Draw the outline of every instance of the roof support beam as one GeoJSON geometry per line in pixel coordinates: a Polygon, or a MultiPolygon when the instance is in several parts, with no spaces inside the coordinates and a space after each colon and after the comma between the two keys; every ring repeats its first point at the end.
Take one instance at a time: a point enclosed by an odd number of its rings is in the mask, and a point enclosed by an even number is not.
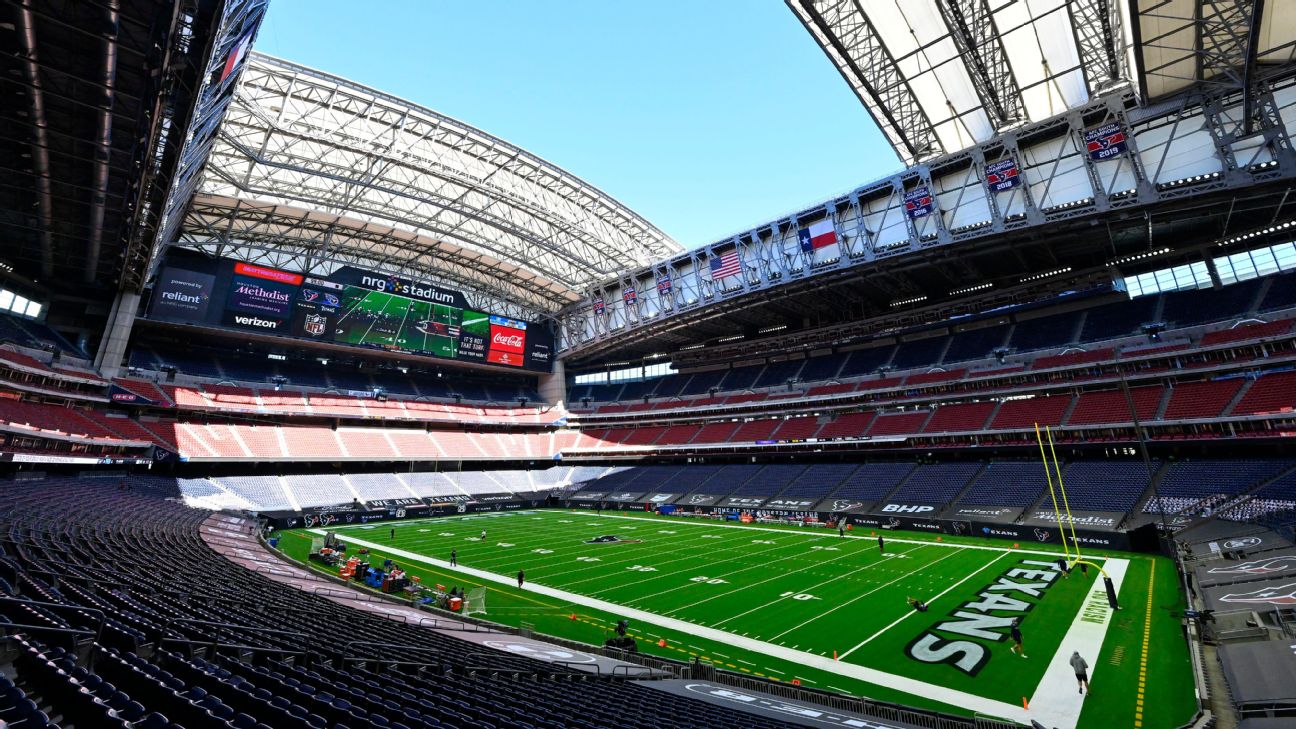
{"type": "Polygon", "coordinates": [[[85,263],[84,280],[87,284],[96,280],[102,246],[112,150],[113,109],[115,101],[118,49],[117,37],[120,20],[120,14],[117,0],[109,0],[106,9],[102,78],[103,100],[95,135],[94,168],[90,229],[85,263]]]}
{"type": "Polygon", "coordinates": [[[1261,20],[1264,10],[1264,0],[1251,0],[1250,23],[1247,46],[1244,59],[1243,77],[1244,101],[1244,134],[1249,135],[1255,131],[1256,114],[1255,109],[1256,94],[1252,93],[1255,88],[1256,80],[1255,76],[1258,48],[1260,41],[1261,20]]]}
{"type": "Polygon", "coordinates": [[[49,163],[49,145],[46,133],[47,125],[42,81],[37,52],[34,16],[26,3],[16,6],[17,32],[28,84],[32,132],[31,150],[36,187],[36,203],[41,251],[41,265],[42,275],[48,278],[54,274],[52,230],[52,209],[53,203],[49,163]]]}
{"type": "Polygon", "coordinates": [[[858,0],[787,0],[788,4],[825,49],[830,58],[901,154],[902,161],[909,163],[939,155],[944,151],[934,127],[926,115],[895,60],[858,0]]]}
{"type": "Polygon", "coordinates": [[[985,0],[938,0],[937,6],[968,69],[971,79],[996,131],[1000,131],[1026,119],[1025,108],[1000,37],[994,26],[991,12],[985,0]]]}
{"type": "Polygon", "coordinates": [[[1125,57],[1120,47],[1122,35],[1119,8],[1121,3],[1108,0],[1072,0],[1067,6],[1082,67],[1091,97],[1099,95],[1128,77],[1125,67],[1125,57]]]}

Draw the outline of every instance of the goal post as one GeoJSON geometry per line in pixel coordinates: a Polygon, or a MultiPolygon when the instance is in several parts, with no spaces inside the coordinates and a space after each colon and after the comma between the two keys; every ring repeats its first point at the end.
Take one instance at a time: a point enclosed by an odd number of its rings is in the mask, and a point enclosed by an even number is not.
{"type": "Polygon", "coordinates": [[[466,592],[464,603],[463,614],[469,616],[478,613],[486,614],[486,593],[487,591],[485,587],[477,587],[466,592]]]}

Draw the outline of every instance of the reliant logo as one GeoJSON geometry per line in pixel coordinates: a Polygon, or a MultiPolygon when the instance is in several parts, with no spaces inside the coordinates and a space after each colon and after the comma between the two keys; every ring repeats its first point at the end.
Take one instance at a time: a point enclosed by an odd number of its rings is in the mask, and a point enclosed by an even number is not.
{"type": "Polygon", "coordinates": [[[1056,563],[1023,559],[1019,564],[987,586],[972,600],[952,611],[948,619],[935,625],[909,644],[905,650],[911,658],[929,664],[947,663],[970,676],[975,676],[988,662],[991,654],[987,646],[978,641],[999,642],[1005,639],[1014,620],[1028,613],[1036,603],[1026,599],[1040,600],[1058,575],[1056,563]]]}
{"type": "Polygon", "coordinates": [[[495,346],[519,348],[523,346],[523,337],[520,335],[505,335],[501,333],[496,333],[493,338],[492,343],[495,346]]]}
{"type": "Polygon", "coordinates": [[[252,284],[241,284],[234,290],[240,294],[261,299],[286,303],[290,302],[290,295],[285,292],[279,292],[266,289],[258,285],[252,284]]]}
{"type": "Polygon", "coordinates": [[[887,504],[880,511],[887,513],[922,513],[934,511],[935,507],[931,506],[921,505],[887,504]]]}
{"type": "Polygon", "coordinates": [[[267,320],[256,317],[246,316],[235,316],[234,321],[240,325],[268,329],[277,329],[279,326],[279,322],[272,320],[267,320]]]}
{"type": "Polygon", "coordinates": [[[166,291],[162,293],[162,299],[173,302],[195,304],[202,304],[202,296],[195,294],[189,295],[174,291],[166,291]]]}

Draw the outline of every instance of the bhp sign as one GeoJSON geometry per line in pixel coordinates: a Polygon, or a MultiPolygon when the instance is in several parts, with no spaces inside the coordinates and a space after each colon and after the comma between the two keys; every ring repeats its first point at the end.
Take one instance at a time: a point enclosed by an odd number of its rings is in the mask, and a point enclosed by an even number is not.
{"type": "Polygon", "coordinates": [[[886,504],[880,511],[886,513],[925,513],[934,511],[936,507],[927,505],[886,504]]]}

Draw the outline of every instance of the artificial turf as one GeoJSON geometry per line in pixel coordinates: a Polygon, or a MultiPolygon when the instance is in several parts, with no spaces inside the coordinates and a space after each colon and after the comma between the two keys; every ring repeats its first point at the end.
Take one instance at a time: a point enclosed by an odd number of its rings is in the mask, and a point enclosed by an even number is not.
{"type": "MultiPolygon", "coordinates": [[[[844,538],[826,530],[751,527],[637,513],[599,514],[576,511],[492,512],[424,520],[330,527],[342,540],[367,545],[374,554],[392,559],[428,584],[488,585],[487,618],[508,625],[528,624],[538,632],[598,644],[621,615],[588,607],[583,597],[686,622],[683,628],[632,620],[641,651],[679,659],[698,658],[733,671],[952,713],[974,713],[936,692],[901,690],[882,680],[864,680],[767,653],[762,647],[780,647],[839,661],[1009,704],[1033,695],[1056,651],[1070,651],[1061,643],[1098,576],[1097,568],[1031,591],[1007,590],[1015,609],[986,613],[996,615],[1021,614],[1027,659],[1009,653],[1005,629],[982,625],[971,637],[938,629],[1000,580],[1032,582],[1004,576],[1014,569],[1044,571],[1054,557],[1031,552],[1060,552],[1060,548],[981,539],[887,532],[885,554],[871,535],[858,531],[844,538]],[[947,661],[926,664],[906,650],[928,632],[944,641],[969,640],[983,646],[985,656],[973,674],[947,661]],[[456,548],[460,565],[511,578],[524,568],[528,582],[572,593],[570,601],[473,577],[416,556],[446,561],[456,548]],[[761,643],[745,647],[690,634],[691,626],[711,628],[761,643]],[[913,611],[908,596],[930,602],[928,613],[913,611]],[[608,534],[620,539],[611,543],[588,543],[608,534]]],[[[1092,699],[1086,702],[1078,726],[1098,726],[1117,716],[1125,726],[1176,727],[1190,719],[1195,708],[1191,671],[1176,612],[1183,603],[1172,562],[1146,555],[1087,553],[1096,566],[1107,556],[1129,561],[1120,594],[1124,609],[1114,614],[1099,655],[1087,656],[1093,670],[1092,699]],[[1142,652],[1146,627],[1149,651],[1142,652]]],[[[304,560],[310,534],[286,535],[282,545],[289,555],[304,560]]]]}

